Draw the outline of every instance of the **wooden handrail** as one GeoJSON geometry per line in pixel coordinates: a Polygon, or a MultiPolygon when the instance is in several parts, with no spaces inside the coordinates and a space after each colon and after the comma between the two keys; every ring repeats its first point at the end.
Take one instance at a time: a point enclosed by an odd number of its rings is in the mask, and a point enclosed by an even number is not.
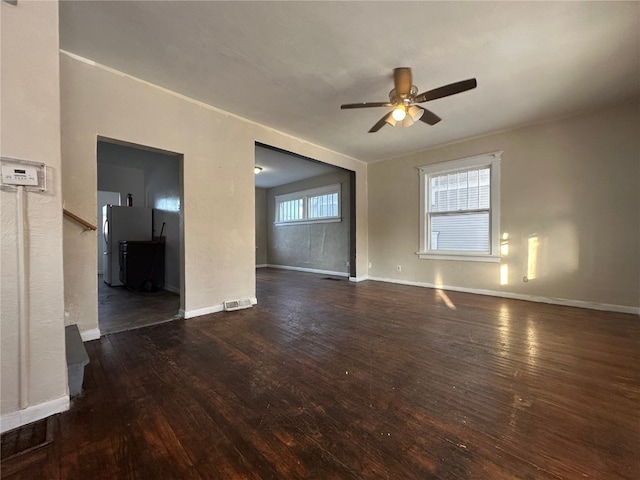
{"type": "Polygon", "coordinates": [[[78,216],[74,214],[63,208],[63,214],[74,220],[82,225],[87,229],[85,230],[97,230],[97,227],[78,216]]]}

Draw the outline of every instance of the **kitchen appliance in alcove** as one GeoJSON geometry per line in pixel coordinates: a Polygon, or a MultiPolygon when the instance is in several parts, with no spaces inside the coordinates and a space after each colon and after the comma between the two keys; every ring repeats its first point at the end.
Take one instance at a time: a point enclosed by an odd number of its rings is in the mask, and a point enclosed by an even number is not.
{"type": "Polygon", "coordinates": [[[133,207],[106,205],[103,208],[103,230],[106,246],[103,257],[103,281],[110,286],[121,286],[120,273],[119,245],[121,241],[152,241],[152,209],[143,207],[133,207]]]}

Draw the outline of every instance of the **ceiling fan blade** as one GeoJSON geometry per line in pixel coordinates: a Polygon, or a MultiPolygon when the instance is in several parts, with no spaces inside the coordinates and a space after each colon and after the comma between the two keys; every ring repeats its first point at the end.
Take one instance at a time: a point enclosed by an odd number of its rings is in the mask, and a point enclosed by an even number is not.
{"type": "Polygon", "coordinates": [[[407,67],[394,68],[394,79],[395,89],[398,95],[403,96],[411,94],[412,78],[411,69],[407,67]]]}
{"type": "Polygon", "coordinates": [[[364,103],[345,104],[341,105],[340,109],[354,109],[359,108],[380,107],[390,107],[394,105],[388,102],[362,102],[364,103]]]}
{"type": "Polygon", "coordinates": [[[368,132],[369,133],[374,133],[381,129],[386,123],[387,118],[389,118],[392,114],[390,111],[389,113],[382,117],[368,132]]]}
{"type": "Polygon", "coordinates": [[[477,82],[475,78],[466,80],[446,85],[420,94],[415,97],[415,102],[420,103],[445,97],[466,91],[477,87],[477,82]]]}
{"type": "Polygon", "coordinates": [[[426,109],[422,107],[417,107],[422,109],[423,113],[421,117],[420,116],[420,121],[424,122],[432,126],[438,123],[442,120],[441,118],[429,110],[426,109]]]}

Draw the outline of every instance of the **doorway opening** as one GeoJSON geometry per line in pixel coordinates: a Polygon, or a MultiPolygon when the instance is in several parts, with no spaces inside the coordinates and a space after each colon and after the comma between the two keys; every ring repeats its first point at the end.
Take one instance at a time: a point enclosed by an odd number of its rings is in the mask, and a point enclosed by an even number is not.
{"type": "Polygon", "coordinates": [[[356,275],[356,246],[355,172],[256,142],[255,150],[256,250],[256,268],[267,267],[312,272],[346,279],[356,275]]]}
{"type": "Polygon", "coordinates": [[[97,142],[98,230],[97,246],[98,250],[98,321],[101,334],[109,334],[173,320],[181,317],[184,311],[183,196],[183,158],[180,154],[100,137],[97,142]]]}

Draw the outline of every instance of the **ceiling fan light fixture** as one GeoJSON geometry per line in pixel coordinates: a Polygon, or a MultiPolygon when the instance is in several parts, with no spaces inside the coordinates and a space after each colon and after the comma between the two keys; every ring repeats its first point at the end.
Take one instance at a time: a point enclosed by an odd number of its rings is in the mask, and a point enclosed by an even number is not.
{"type": "Polygon", "coordinates": [[[429,110],[415,105],[468,91],[477,87],[477,80],[473,78],[449,84],[418,94],[418,88],[412,84],[411,68],[407,67],[394,68],[394,87],[389,93],[389,102],[365,102],[340,105],[342,109],[366,108],[375,107],[392,107],[392,111],[388,112],[369,129],[368,133],[375,133],[387,124],[395,126],[409,127],[419,120],[429,125],[436,125],[442,119],[429,110]]]}
{"type": "Polygon", "coordinates": [[[403,127],[408,127],[412,126],[415,122],[411,116],[409,115],[408,115],[402,120],[404,121],[398,123],[403,127]]]}
{"type": "Polygon", "coordinates": [[[405,117],[400,124],[403,127],[410,127],[423,116],[424,110],[418,107],[414,106],[410,106],[407,110],[405,117]]]}
{"type": "Polygon", "coordinates": [[[424,110],[423,109],[416,106],[410,106],[408,110],[408,114],[414,122],[419,120],[422,116],[424,112],[424,110]]]}
{"type": "Polygon", "coordinates": [[[403,105],[399,105],[394,108],[392,115],[393,119],[399,122],[404,120],[406,116],[407,112],[406,111],[406,107],[403,105]]]}

